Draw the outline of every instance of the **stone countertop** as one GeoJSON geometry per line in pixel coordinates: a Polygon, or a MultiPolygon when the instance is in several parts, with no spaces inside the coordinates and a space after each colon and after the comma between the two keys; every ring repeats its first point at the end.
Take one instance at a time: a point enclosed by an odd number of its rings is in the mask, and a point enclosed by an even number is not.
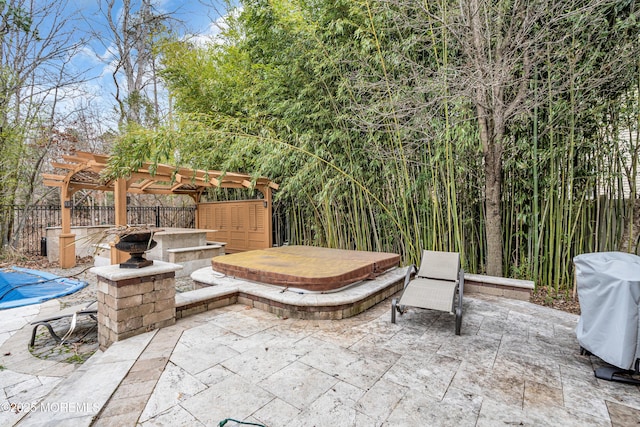
{"type": "Polygon", "coordinates": [[[153,236],[160,235],[162,236],[167,235],[188,234],[216,232],[218,230],[210,229],[202,229],[180,228],[170,228],[164,227],[162,231],[155,232],[153,236]]]}
{"type": "Polygon", "coordinates": [[[91,268],[90,272],[110,280],[121,280],[135,277],[146,276],[178,271],[183,268],[181,265],[154,260],[152,265],[141,268],[122,268],[117,264],[91,268]]]}

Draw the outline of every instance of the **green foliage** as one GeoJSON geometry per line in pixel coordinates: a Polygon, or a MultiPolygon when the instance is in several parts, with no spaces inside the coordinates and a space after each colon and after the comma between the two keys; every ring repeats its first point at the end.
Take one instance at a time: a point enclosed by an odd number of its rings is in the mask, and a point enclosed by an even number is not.
{"type": "Polygon", "coordinates": [[[31,31],[32,19],[30,15],[22,8],[13,4],[13,3],[6,0],[0,0],[0,35],[3,36],[11,30],[19,30],[25,32],[31,31]]]}
{"type": "MultiPolygon", "coordinates": [[[[116,149],[111,173],[122,176],[143,160],[174,162],[194,168],[232,170],[267,176],[282,185],[276,196],[276,208],[288,212],[290,243],[325,245],[344,248],[401,252],[405,264],[418,262],[420,248],[461,251],[467,271],[483,272],[487,257],[483,150],[480,142],[476,105],[470,93],[461,90],[470,78],[463,37],[451,30],[461,23],[457,2],[282,0],[247,0],[241,11],[231,12],[220,42],[206,46],[168,40],[162,46],[163,76],[174,98],[177,112],[168,125],[155,129],[130,128],[116,149]]],[[[532,54],[537,67],[528,74],[523,65],[512,67],[512,78],[499,88],[514,100],[524,80],[527,96],[505,123],[501,160],[502,200],[501,209],[505,274],[555,286],[571,284],[571,256],[583,252],[615,249],[622,232],[611,225],[622,208],[619,180],[625,157],[619,153],[622,144],[611,129],[637,124],[638,105],[619,101],[636,98],[638,24],[629,2],[592,2],[583,13],[545,14],[528,29],[532,45],[514,40],[504,46],[518,46],[532,54]]],[[[496,2],[486,16],[499,28],[508,28],[512,1],[496,2]]],[[[533,6],[557,10],[561,5],[540,0],[533,6]]],[[[497,32],[490,41],[496,46],[504,34],[497,32]]]]}

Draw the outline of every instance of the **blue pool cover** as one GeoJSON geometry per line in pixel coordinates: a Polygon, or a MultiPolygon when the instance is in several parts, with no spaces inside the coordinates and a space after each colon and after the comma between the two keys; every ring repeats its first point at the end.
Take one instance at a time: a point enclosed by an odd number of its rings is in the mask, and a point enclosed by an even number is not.
{"type": "Polygon", "coordinates": [[[0,269],[0,310],[5,309],[40,303],[47,300],[71,294],[87,286],[87,282],[57,276],[53,274],[41,271],[22,268],[13,266],[9,268],[0,269]]]}

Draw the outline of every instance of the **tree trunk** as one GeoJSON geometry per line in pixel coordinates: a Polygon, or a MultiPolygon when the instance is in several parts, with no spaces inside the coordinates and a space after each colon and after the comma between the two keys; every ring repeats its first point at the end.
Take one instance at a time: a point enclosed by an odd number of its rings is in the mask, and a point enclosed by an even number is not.
{"type": "Polygon", "coordinates": [[[474,103],[477,111],[479,134],[483,150],[485,177],[484,189],[485,197],[486,274],[494,276],[503,276],[503,245],[501,208],[502,164],[503,140],[505,124],[505,108],[503,75],[495,72],[495,62],[500,60],[500,49],[491,56],[487,56],[487,32],[481,17],[481,8],[479,0],[471,0],[468,5],[469,19],[471,38],[468,55],[475,69],[475,76],[482,76],[481,80],[476,83],[473,92],[474,103]]]}
{"type": "Polygon", "coordinates": [[[486,272],[488,275],[501,277],[503,274],[503,246],[501,205],[502,183],[502,166],[501,151],[499,143],[495,142],[490,143],[484,156],[485,162],[485,216],[486,226],[485,226],[487,250],[486,257],[486,272]]]}
{"type": "Polygon", "coordinates": [[[619,246],[620,251],[637,254],[640,237],[640,198],[636,198],[633,204],[633,212],[632,214],[633,218],[624,222],[624,229],[619,246]]]}
{"type": "MultiPolygon", "coordinates": [[[[476,106],[478,114],[479,134],[483,149],[485,177],[484,187],[485,195],[485,205],[486,271],[488,275],[501,277],[503,273],[503,248],[501,204],[502,184],[502,139],[504,132],[501,120],[489,116],[487,111],[479,101],[476,106]]],[[[476,99],[480,101],[483,95],[481,92],[476,99]]]]}

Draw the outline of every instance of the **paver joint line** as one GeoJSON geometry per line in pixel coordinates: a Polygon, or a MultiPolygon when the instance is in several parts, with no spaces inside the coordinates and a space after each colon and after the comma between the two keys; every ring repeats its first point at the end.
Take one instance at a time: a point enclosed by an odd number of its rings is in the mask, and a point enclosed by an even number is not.
{"type": "Polygon", "coordinates": [[[463,334],[456,338],[451,332],[451,318],[426,310],[408,310],[401,325],[392,325],[388,315],[389,299],[356,316],[341,320],[310,320],[286,319],[239,305],[214,309],[179,320],[176,325],[121,341],[103,353],[97,353],[65,379],[46,379],[47,372],[19,373],[10,368],[0,372],[0,396],[9,401],[33,398],[47,404],[58,402],[99,403],[101,408],[91,413],[45,412],[18,414],[0,411],[0,425],[43,425],[47,423],[83,425],[215,425],[229,416],[261,425],[342,425],[349,419],[356,425],[433,425],[435,419],[441,425],[502,425],[513,422],[528,425],[627,425],[640,419],[640,394],[637,387],[608,383],[594,378],[592,370],[602,364],[595,356],[580,355],[574,332],[578,317],[525,302],[484,295],[466,297],[463,334]],[[98,383],[106,389],[95,389],[98,383]]]}

